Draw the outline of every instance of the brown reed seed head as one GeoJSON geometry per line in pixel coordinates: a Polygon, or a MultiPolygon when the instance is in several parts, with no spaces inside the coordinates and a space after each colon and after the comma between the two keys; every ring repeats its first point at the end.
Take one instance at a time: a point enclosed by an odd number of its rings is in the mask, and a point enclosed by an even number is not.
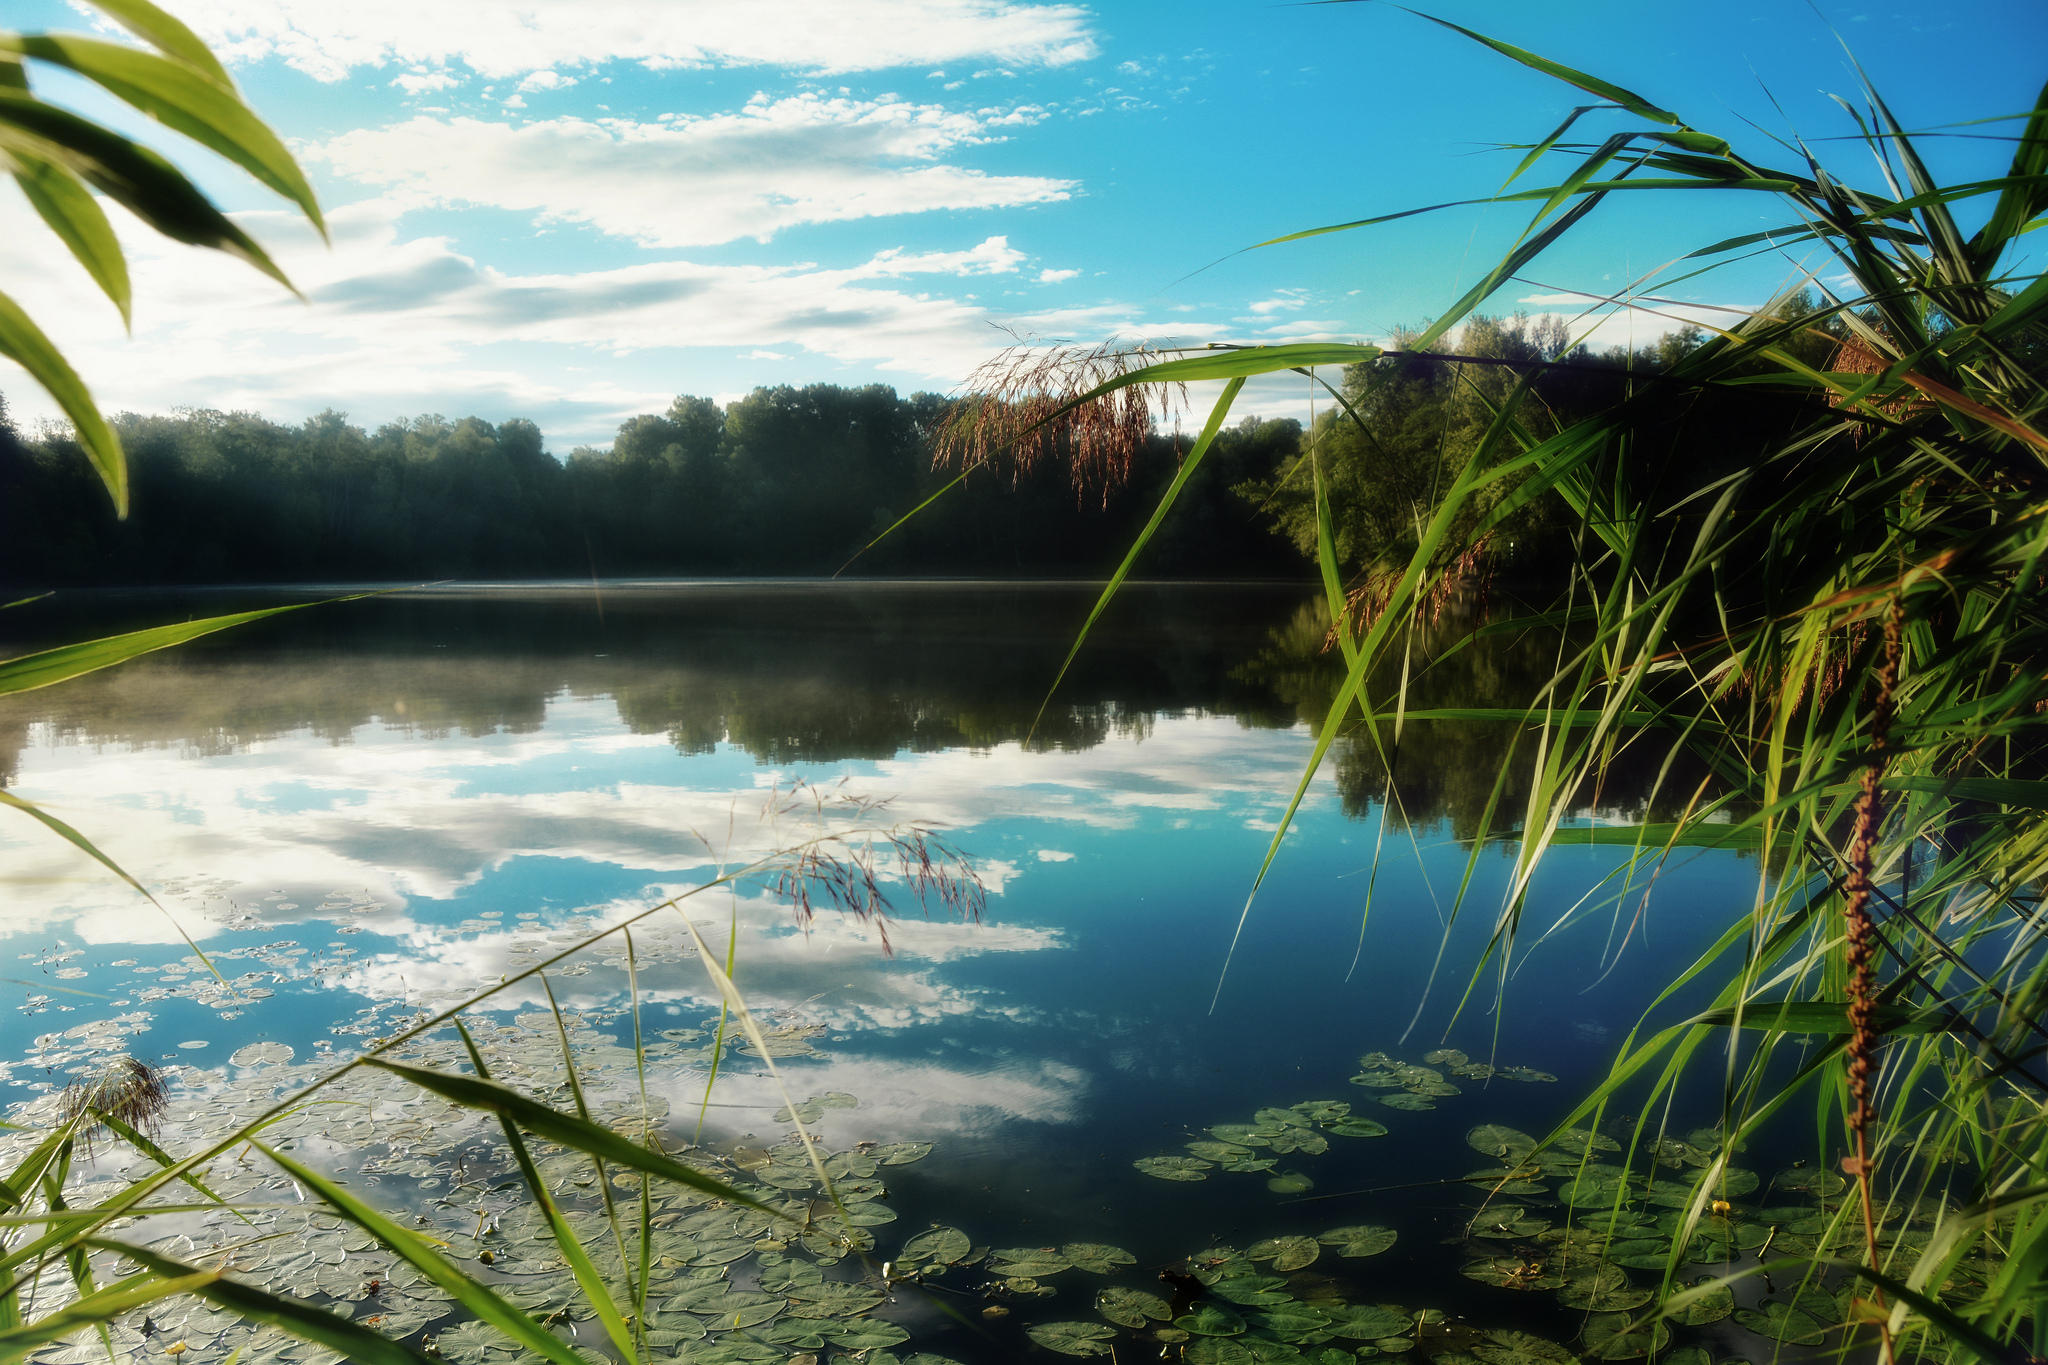
{"type": "Polygon", "coordinates": [[[1102,343],[1091,347],[1037,343],[1021,338],[979,367],[967,381],[965,394],[950,406],[934,432],[934,467],[957,465],[964,470],[1008,465],[1014,483],[1048,457],[1065,459],[1078,495],[1098,486],[1104,497],[1128,480],[1133,464],[1155,432],[1156,418],[1170,420],[1187,404],[1184,384],[1133,384],[1062,412],[1073,400],[1125,374],[1160,360],[1160,351],[1149,346],[1102,343]]]}
{"type": "MultiPolygon", "coordinates": [[[[94,1117],[111,1118],[154,1140],[170,1099],[160,1073],[144,1062],[129,1056],[110,1057],[97,1074],[73,1081],[62,1094],[59,1109],[67,1121],[74,1122],[94,1117]]],[[[89,1153],[92,1136],[102,1125],[94,1122],[81,1133],[89,1153]]]]}
{"type": "Polygon", "coordinates": [[[1848,1080],[1853,1109],[1851,1121],[1861,1158],[1866,1126],[1875,1116],[1870,1101],[1870,1080],[1877,1037],[1874,1023],[1877,990],[1872,961],[1873,923],[1868,909],[1872,895],[1872,871],[1882,818],[1879,785],[1883,776],[1902,642],[1903,606],[1895,598],[1885,618],[1882,651],[1875,677],[1871,737],[1871,758],[1862,775],[1848,857],[1845,916],[1846,959],[1850,974],[1848,1015],[1852,1030],[1848,1053],[1848,1080]]]}

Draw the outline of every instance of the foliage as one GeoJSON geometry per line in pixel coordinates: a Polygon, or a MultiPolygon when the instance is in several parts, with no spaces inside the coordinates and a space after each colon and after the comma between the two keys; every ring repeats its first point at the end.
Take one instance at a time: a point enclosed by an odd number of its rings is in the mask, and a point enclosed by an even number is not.
{"type": "MultiPolygon", "coordinates": [[[[1606,904],[1639,899],[1670,853],[1730,816],[1766,850],[1754,899],[1668,991],[1709,989],[1709,1013],[1626,1042],[1610,1076],[1569,1123],[1632,1086],[1646,1108],[1665,1108],[1694,1062],[1712,1063],[1724,1131],[1734,1143],[1795,1103],[1815,1106],[1815,1146],[1863,1187],[1859,1321],[1888,1353],[1998,1360],[2038,1353],[2044,1270],[2048,1083],[2038,1074],[2048,955],[2037,912],[2048,843],[2041,788],[2048,637],[2039,488],[2048,478],[2048,278],[2020,267],[2017,240],[2048,208],[2048,93],[2022,118],[2005,175],[1943,185],[1874,87],[1849,112],[1877,182],[1860,186],[1801,141],[1782,142],[1786,165],[1765,164],[1623,87],[1460,28],[1496,52],[1596,96],[1524,153],[1505,190],[1485,201],[1536,206],[1512,250],[1451,309],[1394,351],[1301,344],[1210,353],[1138,368],[1068,400],[1081,405],[1125,385],[1370,364],[1353,396],[1391,384],[1387,416],[1414,399],[1412,362],[1611,194],[1766,195],[1787,211],[1783,225],[1699,248],[1687,267],[1793,246],[1819,252],[1817,308],[1790,297],[1673,352],[1657,377],[1580,416],[1543,411],[1535,362],[1509,367],[1513,384],[1474,396],[1488,418],[1465,454],[1423,471],[1441,491],[1409,518],[1414,532],[1354,535],[1347,553],[1319,450],[1303,474],[1345,678],[1330,699],[1300,792],[1342,735],[1394,749],[1407,705],[1384,671],[1486,540],[1547,497],[1571,523],[1575,547],[1558,601],[1510,628],[1565,630],[1552,674],[1535,692],[1457,718],[1502,726],[1534,764],[1512,793],[1505,762],[1481,827],[1512,818],[1523,830],[1484,960],[1505,978],[1520,944],[1528,888],[1563,823],[1631,751],[1662,772],[1680,814],[1641,840],[1606,904]],[[1657,425],[1675,393],[1732,403],[1791,402],[1797,420],[1704,468],[1665,457],[1657,425]],[[1841,1012],[1848,1032],[1815,1046],[1799,1032],[1739,1025],[1785,1005],[1841,1012]],[[1385,544],[1400,556],[1361,601],[1344,576],[1385,544]],[[1873,923],[1844,931],[1843,886],[1861,884],[1873,923]],[[1567,141],[1583,119],[1622,115],[1622,129],[1598,142],[1567,141]],[[1932,1224],[1930,1237],[1889,1242],[1876,1229],[1901,1217],[1932,1224]],[[1875,1107],[1864,1161],[1858,1075],[1869,1064],[1875,1107]],[[1890,1035],[1879,1001],[1932,1028],[1890,1035]],[[1533,170],[1567,162],[1553,184],[1520,189],[1533,170]],[[1707,770],[1695,781],[1673,771],[1681,755],[1707,770]],[[1875,973],[1850,970],[1867,940],[1875,973]],[[1883,686],[1864,685],[1883,652],[1883,686]]],[[[1660,1349],[1663,1331],[1620,1311],[1599,1316],[1595,1357],[1620,1360],[1660,1349]]],[[[1802,1341],[1811,1313],[1799,1300],[1778,1309],[1788,1337],[1802,1341]]],[[[1370,226],[1377,217],[1296,234],[1281,241],[1370,226]]]]}
{"type": "MultiPolygon", "coordinates": [[[[286,147],[242,100],[224,67],[184,24],[146,0],[94,0],[99,9],[153,49],[146,50],[78,34],[0,32],[0,164],[12,175],[33,207],[128,322],[132,296],[126,261],[111,224],[92,191],[96,189],[169,239],[234,254],[289,288],[290,283],[255,241],[220,212],[186,176],[157,153],[97,123],[40,99],[31,87],[31,62],[81,76],[132,107],[227,159],[295,205],[325,235],[326,228],[312,190],[286,147]]],[[[13,299],[0,292],[0,354],[20,364],[59,404],[75,428],[78,445],[99,474],[119,516],[126,517],[130,497],[122,446],[95,406],[85,385],[51,341],[13,299]]]]}
{"type": "MultiPolygon", "coordinates": [[[[31,586],[150,582],[352,581],[408,578],[832,572],[948,477],[932,472],[932,426],[942,405],[933,395],[822,384],[759,390],[723,409],[706,398],[681,396],[665,412],[628,419],[609,451],[580,448],[557,460],[532,422],[424,416],[367,430],[330,411],[291,427],[240,412],[116,417],[132,470],[137,519],[117,524],[66,440],[20,442],[0,426],[0,478],[19,493],[0,509],[0,580],[31,586]]],[[[1171,440],[1153,436],[1134,454],[1133,484],[1079,498],[1058,470],[974,477],[948,504],[853,565],[856,572],[1096,574],[1104,569],[1105,548],[1132,534],[1176,466],[1171,440]]],[[[1187,515],[1155,549],[1157,571],[1176,576],[1298,575],[1300,558],[1268,534],[1228,488],[1293,455],[1300,428],[1290,421],[1233,430],[1184,502],[1187,515]]]]}

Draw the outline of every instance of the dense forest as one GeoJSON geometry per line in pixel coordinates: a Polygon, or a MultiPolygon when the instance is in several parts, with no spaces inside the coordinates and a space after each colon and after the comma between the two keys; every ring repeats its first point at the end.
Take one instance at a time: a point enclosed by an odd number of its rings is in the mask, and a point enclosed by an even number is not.
{"type": "MultiPolygon", "coordinates": [[[[558,459],[532,421],[424,416],[367,429],[330,410],[295,426],[209,409],[115,419],[130,459],[134,515],[118,522],[82,456],[62,433],[25,438],[0,416],[0,579],[15,588],[160,583],[830,573],[955,476],[931,456],[949,402],[936,394],[817,384],[759,389],[726,407],[693,395],[623,423],[610,450],[579,448],[558,459]]],[[[1436,492],[1480,436],[1491,404],[1525,373],[1554,424],[1612,401],[1625,386],[1654,386],[1657,373],[1699,341],[1689,328],[1635,354],[1573,351],[1555,320],[1476,317],[1458,336],[1457,352],[1480,363],[1405,357],[1347,369],[1341,388],[1366,430],[1329,403],[1315,424],[1318,458],[1333,499],[1340,554],[1355,569],[1403,557],[1436,492]]],[[[856,574],[1100,577],[1113,567],[1175,475],[1189,440],[1157,435],[1118,486],[1077,488],[1054,460],[1029,470],[983,469],[857,561],[856,574]]],[[[1245,417],[1223,432],[1140,566],[1149,577],[1299,577],[1308,571],[1315,532],[1299,422],[1245,417]]],[[[1687,481],[1738,458],[1793,416],[1795,404],[1703,405],[1695,394],[1672,393],[1637,457],[1685,470],[1687,481]]],[[[1562,506],[1538,499],[1503,528],[1500,559],[1537,572],[1571,530],[1562,506]]]]}

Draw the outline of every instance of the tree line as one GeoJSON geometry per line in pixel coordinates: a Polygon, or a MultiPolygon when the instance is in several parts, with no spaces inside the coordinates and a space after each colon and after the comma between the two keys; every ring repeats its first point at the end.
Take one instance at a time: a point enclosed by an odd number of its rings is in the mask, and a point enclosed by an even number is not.
{"type": "MultiPolygon", "coordinates": [[[[931,457],[949,402],[937,394],[816,384],[759,388],[727,407],[694,395],[623,423],[611,447],[551,455],[535,423],[427,415],[367,429],[332,409],[293,426],[248,413],[202,409],[114,418],[130,462],[135,514],[120,522],[68,435],[22,435],[0,413],[0,573],[11,586],[676,575],[817,575],[841,569],[868,575],[1101,576],[1113,568],[1177,472],[1189,441],[1155,434],[1119,483],[1078,490],[1056,466],[979,470],[870,549],[862,549],[957,476],[931,457]]],[[[1223,431],[1145,554],[1139,571],[1157,577],[1299,577],[1308,571],[1316,535],[1307,451],[1330,489],[1339,554],[1354,570],[1403,557],[1449,476],[1484,431],[1493,404],[1524,376],[1554,423],[1612,401],[1620,386],[1646,384],[1700,340],[1689,328],[1637,353],[1572,350],[1554,319],[1476,317],[1459,333],[1456,350],[1473,363],[1407,356],[1349,368],[1340,387],[1353,416],[1332,401],[1307,433],[1297,421],[1245,418],[1223,431]]],[[[1698,472],[1739,457],[1784,417],[1765,404],[1703,411],[1693,395],[1672,394],[1670,421],[1636,455],[1698,472]]],[[[1555,500],[1534,499],[1502,528],[1499,558],[1532,573],[1571,535],[1569,514],[1555,500]]]]}

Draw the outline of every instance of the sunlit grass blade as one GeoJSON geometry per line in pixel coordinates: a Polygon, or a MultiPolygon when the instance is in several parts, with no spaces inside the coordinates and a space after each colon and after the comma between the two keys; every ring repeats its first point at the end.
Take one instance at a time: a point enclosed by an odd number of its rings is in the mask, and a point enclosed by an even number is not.
{"type": "Polygon", "coordinates": [[[18,151],[13,157],[15,180],[35,210],[119,310],[124,326],[132,326],[132,291],[124,254],[103,209],[70,172],[46,161],[18,151]]]}
{"type": "Polygon", "coordinates": [[[83,381],[47,337],[10,296],[0,292],[0,354],[20,365],[57,403],[73,427],[78,443],[112,498],[117,517],[125,519],[129,508],[128,466],[117,436],[101,415],[83,381]]]}
{"type": "MultiPolygon", "coordinates": [[[[106,1322],[165,1299],[200,1292],[220,1282],[221,1272],[182,1267],[182,1273],[150,1275],[123,1281],[28,1322],[17,1322],[0,1329],[0,1362],[23,1359],[40,1348],[86,1327],[98,1327],[106,1322]]],[[[396,1358],[414,1362],[425,1358],[410,1354],[396,1358]]]]}

